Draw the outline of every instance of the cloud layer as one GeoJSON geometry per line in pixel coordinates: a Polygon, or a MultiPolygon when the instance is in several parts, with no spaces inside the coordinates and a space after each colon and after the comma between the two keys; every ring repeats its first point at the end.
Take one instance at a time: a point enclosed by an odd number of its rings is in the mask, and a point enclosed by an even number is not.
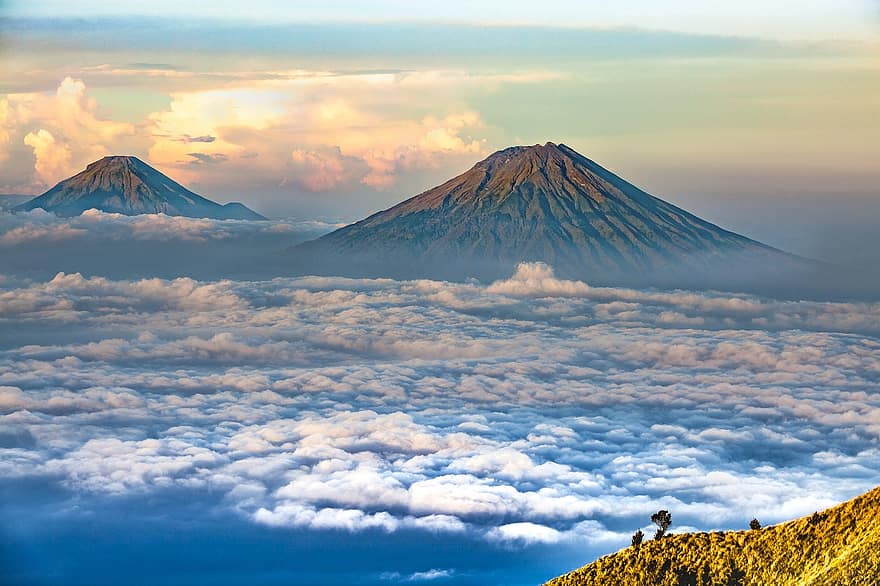
{"type": "Polygon", "coordinates": [[[48,280],[60,272],[110,276],[118,278],[141,278],[186,276],[211,279],[278,275],[283,273],[289,263],[282,253],[287,247],[318,236],[336,228],[337,224],[316,220],[247,221],[176,217],[159,214],[129,216],[90,210],[77,217],[62,218],[40,210],[22,213],[0,213],[0,274],[48,280]]]}
{"type": "Polygon", "coordinates": [[[607,288],[556,279],[545,265],[522,265],[511,279],[485,286],[439,282],[317,278],[201,282],[189,278],[118,280],[62,273],[45,282],[0,281],[0,345],[0,475],[56,483],[89,507],[122,495],[162,495],[170,491],[222,495],[219,506],[256,525],[318,531],[422,531],[515,548],[568,541],[612,550],[660,506],[674,511],[678,526],[701,528],[740,527],[754,516],[767,524],[807,513],[872,487],[880,427],[878,305],[867,303],[782,302],[751,296],[679,291],[667,293],[607,288]]]}

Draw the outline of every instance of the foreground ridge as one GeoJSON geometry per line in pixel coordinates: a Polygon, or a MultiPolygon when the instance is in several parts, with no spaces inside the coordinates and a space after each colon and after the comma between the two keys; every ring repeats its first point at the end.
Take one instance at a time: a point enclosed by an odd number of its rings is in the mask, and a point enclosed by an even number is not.
{"type": "Polygon", "coordinates": [[[632,586],[760,586],[872,586],[880,584],[880,486],[867,493],[840,505],[797,520],[755,530],[672,535],[621,550],[546,583],[546,586],[582,586],[605,585],[632,586]]]}

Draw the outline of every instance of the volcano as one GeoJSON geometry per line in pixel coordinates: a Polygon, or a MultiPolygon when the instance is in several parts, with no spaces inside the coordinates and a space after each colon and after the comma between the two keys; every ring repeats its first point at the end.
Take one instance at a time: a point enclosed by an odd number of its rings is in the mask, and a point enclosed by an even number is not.
{"type": "Polygon", "coordinates": [[[260,220],[265,218],[241,204],[235,202],[222,205],[194,193],[134,156],[108,156],[89,164],[85,170],[59,183],[45,193],[15,208],[21,212],[40,208],[64,216],[76,216],[89,209],[128,215],[163,213],[167,215],[220,219],[260,220]]]}
{"type": "Polygon", "coordinates": [[[315,258],[312,268],[364,274],[371,273],[436,277],[464,276],[491,277],[507,274],[517,262],[538,261],[552,265],[561,276],[578,277],[687,274],[711,271],[750,270],[756,261],[790,261],[796,257],[713,224],[645,192],[567,146],[549,142],[543,145],[511,147],[498,151],[459,176],[395,206],[293,249],[301,259],[315,258]]]}

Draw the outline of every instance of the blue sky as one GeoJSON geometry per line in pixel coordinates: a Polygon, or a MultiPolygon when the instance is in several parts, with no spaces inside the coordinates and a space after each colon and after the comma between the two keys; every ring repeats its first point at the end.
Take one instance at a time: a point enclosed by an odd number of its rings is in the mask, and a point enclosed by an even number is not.
{"type": "Polygon", "coordinates": [[[11,1],[11,14],[43,17],[129,15],[234,19],[247,19],[266,22],[378,22],[401,21],[469,23],[496,25],[521,24],[574,27],[634,27],[722,35],[793,39],[877,39],[878,6],[867,0],[819,0],[808,2],[789,0],[728,2],[719,0],[670,0],[663,2],[648,0],[630,0],[623,2],[549,0],[541,2],[486,0],[480,2],[383,0],[364,2],[353,0],[334,0],[319,2],[260,0],[245,2],[234,0],[198,0],[187,2],[168,0],[145,2],[127,0],[112,2],[89,0],[73,4],[63,0],[11,1]]]}

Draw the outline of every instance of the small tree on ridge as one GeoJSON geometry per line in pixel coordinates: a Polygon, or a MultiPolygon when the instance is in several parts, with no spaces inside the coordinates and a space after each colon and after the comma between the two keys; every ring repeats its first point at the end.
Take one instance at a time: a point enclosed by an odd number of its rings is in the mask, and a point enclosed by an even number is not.
{"type": "Polygon", "coordinates": [[[660,539],[665,535],[668,528],[671,524],[671,514],[666,510],[661,510],[651,516],[651,520],[658,528],[654,535],[654,539],[660,539]]]}

